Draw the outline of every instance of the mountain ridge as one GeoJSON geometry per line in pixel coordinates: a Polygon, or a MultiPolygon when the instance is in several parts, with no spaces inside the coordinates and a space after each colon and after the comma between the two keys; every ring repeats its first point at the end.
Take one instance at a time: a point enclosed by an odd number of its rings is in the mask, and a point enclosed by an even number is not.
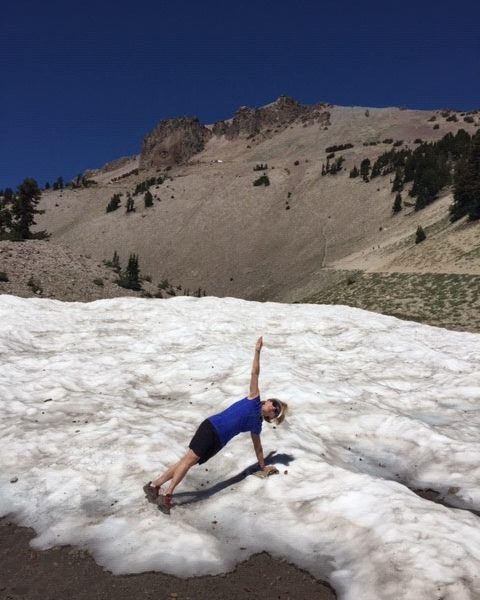
{"type": "Polygon", "coordinates": [[[157,282],[165,278],[190,289],[201,288],[210,294],[265,300],[298,301],[331,281],[332,273],[338,269],[380,271],[406,270],[411,256],[415,256],[415,268],[419,273],[434,270],[480,272],[480,264],[476,256],[465,261],[456,249],[461,238],[468,251],[478,245],[478,228],[451,227],[446,220],[453,195],[450,189],[443,190],[440,199],[419,212],[404,203],[401,213],[392,215],[391,177],[383,176],[367,182],[349,178],[349,170],[367,157],[372,161],[401,141],[402,147],[415,147],[415,140],[434,141],[462,127],[472,135],[479,126],[478,111],[465,123],[465,113],[449,111],[420,111],[398,108],[343,107],[315,104],[318,116],[328,111],[328,121],[302,120],[294,100],[282,101],[293,109],[288,127],[270,128],[271,111],[262,123],[253,135],[247,126],[238,136],[209,135],[200,151],[186,158],[180,151],[180,161],[156,166],[142,166],[141,154],[125,160],[114,169],[93,171],[96,184],[84,189],[52,190],[43,194],[40,207],[47,212],[38,217],[38,228],[52,232],[52,241],[99,260],[109,260],[116,250],[124,263],[132,252],[139,254],[140,268],[157,282]],[[331,146],[351,146],[333,153],[344,161],[338,174],[321,176],[331,146]],[[157,182],[150,186],[154,206],[145,208],[142,193],[134,195],[138,186],[155,177],[157,182]],[[421,246],[414,245],[414,234],[418,224],[432,232],[421,246]],[[113,193],[121,194],[121,209],[108,214],[105,209],[113,193]],[[127,195],[134,198],[136,211],[125,213],[127,195]],[[261,176],[267,176],[269,185],[253,185],[261,176]],[[439,250],[429,258],[429,247],[438,246],[439,250]],[[446,260],[438,260],[439,252],[446,260]]]}

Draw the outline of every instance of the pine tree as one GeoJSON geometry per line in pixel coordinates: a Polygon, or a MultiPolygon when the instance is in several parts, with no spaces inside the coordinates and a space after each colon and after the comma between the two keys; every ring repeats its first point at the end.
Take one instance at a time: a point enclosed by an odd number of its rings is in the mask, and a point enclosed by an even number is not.
{"type": "Polygon", "coordinates": [[[135,211],[134,204],[134,200],[132,197],[128,197],[127,199],[126,208],[126,213],[133,212],[135,211]]]}
{"type": "Polygon", "coordinates": [[[120,194],[114,194],[110,200],[108,206],[107,204],[106,211],[107,213],[112,212],[118,209],[121,203],[120,198],[120,194]]]}
{"type": "Polygon", "coordinates": [[[403,189],[403,184],[404,186],[402,174],[400,169],[397,169],[395,175],[395,176],[392,187],[392,193],[402,191],[403,189]]]}
{"type": "Polygon", "coordinates": [[[359,171],[355,164],[354,166],[350,172],[350,178],[355,178],[359,176],[359,171]]]}
{"type": "Polygon", "coordinates": [[[360,169],[360,174],[365,182],[369,182],[370,164],[371,164],[369,159],[367,158],[361,162],[360,169]]]}
{"type": "Polygon", "coordinates": [[[116,250],[114,250],[114,254],[111,262],[111,266],[117,273],[120,272],[121,268],[120,263],[119,256],[116,250]]]}
{"type": "Polygon", "coordinates": [[[0,239],[8,239],[10,236],[8,232],[11,228],[12,220],[12,216],[10,210],[10,200],[7,200],[3,193],[1,198],[0,196],[0,239]]]}
{"type": "Polygon", "coordinates": [[[54,190],[60,190],[64,188],[64,181],[62,177],[58,177],[56,181],[54,182],[53,187],[54,190]]]}
{"type": "Polygon", "coordinates": [[[153,197],[152,193],[148,190],[147,190],[144,196],[144,204],[146,208],[149,207],[153,206],[153,197]]]}
{"type": "Polygon", "coordinates": [[[270,185],[270,181],[269,180],[268,175],[264,174],[261,176],[253,182],[253,185],[256,186],[262,186],[260,185],[268,186],[270,185]]]}
{"type": "Polygon", "coordinates": [[[130,254],[128,264],[125,271],[120,278],[118,282],[121,286],[128,289],[137,290],[141,290],[140,277],[140,271],[138,263],[138,255],[130,254]]]}
{"type": "Polygon", "coordinates": [[[380,166],[378,161],[374,161],[376,162],[374,163],[371,171],[370,178],[373,179],[381,174],[380,166]]]}
{"type": "Polygon", "coordinates": [[[402,197],[400,192],[397,192],[395,199],[393,204],[392,211],[395,214],[401,211],[402,209],[402,197]]]}
{"type": "Polygon", "coordinates": [[[417,228],[416,233],[415,244],[419,244],[420,243],[426,239],[426,235],[422,227],[419,225],[417,228]]]}
{"type": "Polygon", "coordinates": [[[34,215],[43,213],[36,208],[39,202],[41,196],[41,192],[35,179],[27,178],[17,187],[17,192],[11,203],[12,224],[11,228],[14,239],[23,240],[31,238],[32,234],[30,231],[30,227],[35,224],[34,215]]]}
{"type": "Polygon", "coordinates": [[[4,198],[6,201],[10,201],[13,199],[14,195],[13,189],[6,187],[3,193],[4,198]]]}
{"type": "Polygon", "coordinates": [[[421,210],[422,209],[426,207],[429,203],[430,202],[429,197],[429,193],[427,188],[423,187],[416,192],[415,211],[421,210]]]}

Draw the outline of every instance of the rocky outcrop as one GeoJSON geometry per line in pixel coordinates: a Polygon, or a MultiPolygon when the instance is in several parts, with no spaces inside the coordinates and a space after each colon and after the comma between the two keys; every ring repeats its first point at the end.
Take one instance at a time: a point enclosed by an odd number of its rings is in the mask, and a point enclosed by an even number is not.
{"type": "Polygon", "coordinates": [[[251,137],[261,133],[265,134],[278,132],[295,122],[311,124],[317,123],[325,125],[329,124],[330,113],[325,109],[329,106],[325,104],[303,105],[292,98],[287,96],[281,96],[272,104],[258,108],[241,107],[235,114],[232,121],[222,121],[215,123],[212,130],[215,135],[224,135],[229,139],[234,139],[238,137],[251,137]]]}
{"type": "Polygon", "coordinates": [[[141,154],[139,166],[144,169],[159,168],[187,163],[192,156],[202,151],[209,139],[213,136],[224,136],[228,139],[232,140],[240,137],[251,138],[261,134],[261,138],[270,137],[296,122],[312,125],[316,123],[326,126],[330,124],[330,114],[327,109],[329,105],[325,104],[303,105],[292,98],[286,96],[282,96],[271,104],[258,108],[241,107],[231,120],[220,121],[209,127],[202,125],[196,117],[184,117],[164,120],[160,122],[154,130],[145,137],[141,154]]]}
{"type": "Polygon", "coordinates": [[[140,168],[160,168],[186,163],[194,155],[202,151],[206,143],[213,135],[211,131],[199,122],[198,118],[192,117],[181,117],[161,121],[150,134],[145,137],[140,158],[140,168]]]}

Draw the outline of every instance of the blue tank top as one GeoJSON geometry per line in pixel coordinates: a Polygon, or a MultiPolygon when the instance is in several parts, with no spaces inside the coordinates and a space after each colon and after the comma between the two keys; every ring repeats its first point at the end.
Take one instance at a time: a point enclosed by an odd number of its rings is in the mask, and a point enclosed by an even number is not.
{"type": "Polygon", "coordinates": [[[261,404],[260,397],[252,399],[245,398],[234,403],[223,411],[208,418],[212,424],[218,435],[222,447],[226,445],[232,438],[240,433],[249,431],[256,434],[260,434],[262,427],[261,404]]]}

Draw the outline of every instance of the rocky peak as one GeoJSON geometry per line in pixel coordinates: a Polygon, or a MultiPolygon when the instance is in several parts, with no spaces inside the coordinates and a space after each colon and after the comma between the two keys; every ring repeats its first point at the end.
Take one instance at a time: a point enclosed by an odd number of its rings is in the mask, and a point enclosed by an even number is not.
{"type": "Polygon", "coordinates": [[[271,108],[277,111],[283,112],[288,111],[297,111],[301,110],[302,106],[300,103],[293,98],[288,96],[282,95],[270,105],[264,108],[271,108]]]}
{"type": "Polygon", "coordinates": [[[140,160],[140,168],[156,168],[186,163],[194,154],[202,151],[206,143],[213,134],[208,128],[201,124],[197,117],[180,117],[162,120],[144,140],[140,160]]]}
{"type": "Polygon", "coordinates": [[[242,136],[248,137],[274,129],[278,131],[297,121],[311,124],[316,123],[328,124],[330,113],[325,109],[329,106],[325,104],[303,105],[289,96],[281,96],[271,104],[258,108],[240,107],[231,122],[221,121],[214,124],[212,132],[216,135],[225,135],[229,140],[242,136]]]}
{"type": "Polygon", "coordinates": [[[328,126],[330,115],[327,104],[302,105],[293,98],[286,96],[281,96],[271,104],[259,108],[241,107],[237,110],[232,120],[216,122],[211,128],[202,125],[196,117],[182,117],[163,120],[145,137],[139,163],[140,168],[162,168],[188,162],[192,156],[202,151],[209,139],[213,136],[224,136],[230,140],[240,137],[252,138],[260,134],[262,139],[272,136],[295,122],[299,122],[311,125],[317,123],[328,126]]]}

